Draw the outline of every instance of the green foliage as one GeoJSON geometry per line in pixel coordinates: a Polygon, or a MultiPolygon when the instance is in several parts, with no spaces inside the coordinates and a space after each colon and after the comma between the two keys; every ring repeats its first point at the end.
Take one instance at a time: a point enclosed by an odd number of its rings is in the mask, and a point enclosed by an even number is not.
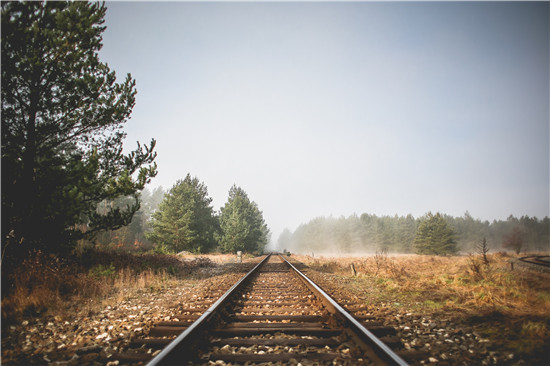
{"type": "Polygon", "coordinates": [[[151,253],[156,254],[170,255],[174,254],[174,251],[168,248],[169,247],[163,244],[157,244],[156,246],[155,244],[151,252],[151,253]]]}
{"type": "Polygon", "coordinates": [[[98,264],[98,265],[90,269],[88,274],[90,276],[98,279],[103,278],[114,278],[115,274],[115,268],[113,264],[106,265],[98,264]]]}
{"type": "Polygon", "coordinates": [[[219,243],[221,250],[225,253],[233,253],[240,251],[251,253],[263,252],[263,250],[268,241],[269,231],[264,221],[263,216],[256,203],[250,200],[244,190],[234,185],[229,192],[229,198],[225,205],[221,208],[220,223],[221,233],[219,237],[219,243]]]}
{"type": "Polygon", "coordinates": [[[145,234],[147,238],[165,250],[173,252],[188,251],[195,253],[210,252],[215,246],[214,234],[217,228],[217,221],[213,214],[213,210],[211,206],[212,199],[208,196],[207,187],[196,178],[191,178],[189,173],[184,180],[178,180],[172,188],[164,197],[157,210],[153,215],[151,223],[152,231],[145,234]]]}
{"type": "MultiPolygon", "coordinates": [[[[98,234],[95,239],[96,246],[106,249],[112,249],[126,251],[146,251],[153,248],[153,244],[146,238],[145,233],[151,230],[150,223],[153,213],[157,208],[164,196],[164,191],[162,187],[158,187],[151,191],[146,188],[139,195],[140,206],[139,210],[135,213],[129,225],[116,230],[109,230],[98,234]]],[[[119,207],[123,207],[129,204],[132,197],[121,197],[111,203],[103,202],[102,204],[119,207]]]]}
{"type": "Polygon", "coordinates": [[[443,216],[439,213],[434,214],[428,213],[424,219],[419,224],[414,244],[415,249],[418,254],[443,255],[452,255],[457,253],[458,249],[455,238],[455,233],[452,227],[447,222],[443,216]]]}
{"type": "Polygon", "coordinates": [[[13,256],[21,256],[32,248],[41,248],[49,252],[62,252],[70,250],[78,239],[92,236],[105,229],[116,229],[128,224],[139,207],[137,194],[156,174],[154,140],[147,146],[139,146],[127,155],[122,153],[125,134],[121,128],[129,118],[135,103],[135,82],[129,74],[122,83],[116,83],[116,73],[98,59],[106,9],[105,4],[82,2],[3,2],[1,18],[2,36],[2,105],[2,237],[3,251],[13,252],[13,256]],[[103,201],[111,201],[122,196],[130,196],[133,200],[124,207],[114,207],[104,212],[97,212],[98,204],[103,201]]]}

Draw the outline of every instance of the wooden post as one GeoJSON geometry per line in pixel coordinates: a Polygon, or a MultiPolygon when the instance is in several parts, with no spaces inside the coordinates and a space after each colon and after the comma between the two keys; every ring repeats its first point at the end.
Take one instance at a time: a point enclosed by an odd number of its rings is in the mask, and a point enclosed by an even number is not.
{"type": "Polygon", "coordinates": [[[357,274],[357,273],[353,263],[351,263],[351,274],[354,278],[357,274]]]}

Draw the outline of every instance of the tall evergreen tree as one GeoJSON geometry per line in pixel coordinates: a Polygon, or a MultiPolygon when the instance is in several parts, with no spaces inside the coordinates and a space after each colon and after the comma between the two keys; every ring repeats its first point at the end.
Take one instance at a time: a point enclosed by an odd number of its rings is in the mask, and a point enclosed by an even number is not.
{"type": "Polygon", "coordinates": [[[244,190],[234,185],[229,192],[229,198],[225,205],[221,208],[220,221],[221,234],[219,238],[219,242],[221,250],[226,253],[233,253],[237,251],[242,251],[252,253],[262,252],[269,239],[269,230],[264,221],[263,216],[256,203],[250,200],[244,190]]]}
{"type": "Polygon", "coordinates": [[[128,224],[139,206],[136,195],[156,173],[154,140],[145,148],[139,144],[136,150],[126,155],[122,154],[125,135],[122,127],[129,118],[135,103],[135,81],[128,75],[123,83],[117,83],[115,73],[99,59],[106,8],[104,4],[83,2],[14,2],[2,2],[1,31],[2,188],[2,236],[3,254],[19,248],[19,255],[34,247],[54,252],[69,249],[76,240],[105,229],[115,229],[128,224]],[[121,196],[134,196],[133,203],[123,208],[116,208],[100,214],[96,210],[98,203],[104,200],[113,200],[121,196]]]}
{"type": "Polygon", "coordinates": [[[418,254],[449,255],[455,254],[459,251],[456,243],[454,230],[452,228],[441,214],[437,212],[434,216],[430,211],[420,223],[418,227],[414,243],[414,248],[418,254]]]}
{"type": "Polygon", "coordinates": [[[172,188],[164,197],[157,210],[153,213],[151,225],[153,231],[146,233],[148,239],[171,252],[189,251],[195,253],[201,253],[211,251],[215,246],[214,234],[217,228],[217,221],[213,214],[213,209],[211,205],[212,199],[208,196],[207,187],[196,178],[192,178],[189,173],[184,180],[178,180],[172,188]]]}

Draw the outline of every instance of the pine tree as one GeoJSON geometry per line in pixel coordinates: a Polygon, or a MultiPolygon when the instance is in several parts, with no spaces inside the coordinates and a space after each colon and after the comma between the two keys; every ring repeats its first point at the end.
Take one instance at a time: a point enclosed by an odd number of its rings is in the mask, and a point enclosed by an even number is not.
{"type": "Polygon", "coordinates": [[[129,118],[135,103],[135,82],[129,74],[123,83],[116,83],[116,73],[98,59],[106,9],[105,4],[81,2],[2,2],[1,26],[2,72],[2,238],[3,252],[18,249],[19,256],[34,247],[53,252],[70,250],[75,241],[106,229],[116,229],[128,224],[139,207],[137,194],[156,174],[154,140],[147,146],[138,145],[137,149],[125,156],[122,152],[125,135],[122,127],[129,118]],[[123,208],[117,208],[100,213],[96,210],[99,202],[106,200],[112,201],[121,196],[133,196],[133,203],[123,208]]]}
{"type": "Polygon", "coordinates": [[[269,231],[264,221],[262,213],[258,208],[257,204],[249,199],[245,191],[234,185],[229,192],[229,198],[225,205],[221,208],[220,221],[221,234],[219,238],[219,242],[221,250],[226,253],[233,253],[237,251],[242,251],[252,253],[262,252],[268,241],[269,235],[269,231]]]}
{"type": "Polygon", "coordinates": [[[189,173],[184,180],[179,180],[164,197],[158,208],[153,214],[151,223],[152,231],[146,233],[146,237],[160,247],[172,252],[189,251],[195,253],[204,253],[212,250],[215,246],[214,234],[217,228],[217,221],[213,214],[213,209],[211,205],[212,199],[208,196],[207,187],[196,178],[191,178],[189,173]]]}
{"type": "Polygon", "coordinates": [[[437,212],[434,216],[430,211],[426,216],[419,224],[414,242],[414,246],[416,253],[420,254],[441,255],[452,255],[457,253],[458,249],[454,231],[441,214],[437,212]]]}

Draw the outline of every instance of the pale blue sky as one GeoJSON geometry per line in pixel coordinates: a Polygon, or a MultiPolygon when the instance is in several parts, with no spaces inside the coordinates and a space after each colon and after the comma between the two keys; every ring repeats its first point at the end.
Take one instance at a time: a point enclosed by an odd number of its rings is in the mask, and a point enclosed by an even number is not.
{"type": "Polygon", "coordinates": [[[276,241],[283,228],[293,229],[317,216],[371,213],[379,215],[422,215],[431,210],[461,216],[467,209],[473,216],[484,220],[504,219],[509,215],[549,216],[549,3],[474,2],[380,3],[367,2],[339,3],[276,3],[108,2],[102,59],[122,78],[129,71],[137,81],[138,96],[134,112],[126,127],[128,147],[155,137],[157,142],[159,173],[150,186],[162,185],[166,190],[188,173],[206,183],[216,211],[225,203],[231,185],[241,186],[260,207],[276,241]]]}

